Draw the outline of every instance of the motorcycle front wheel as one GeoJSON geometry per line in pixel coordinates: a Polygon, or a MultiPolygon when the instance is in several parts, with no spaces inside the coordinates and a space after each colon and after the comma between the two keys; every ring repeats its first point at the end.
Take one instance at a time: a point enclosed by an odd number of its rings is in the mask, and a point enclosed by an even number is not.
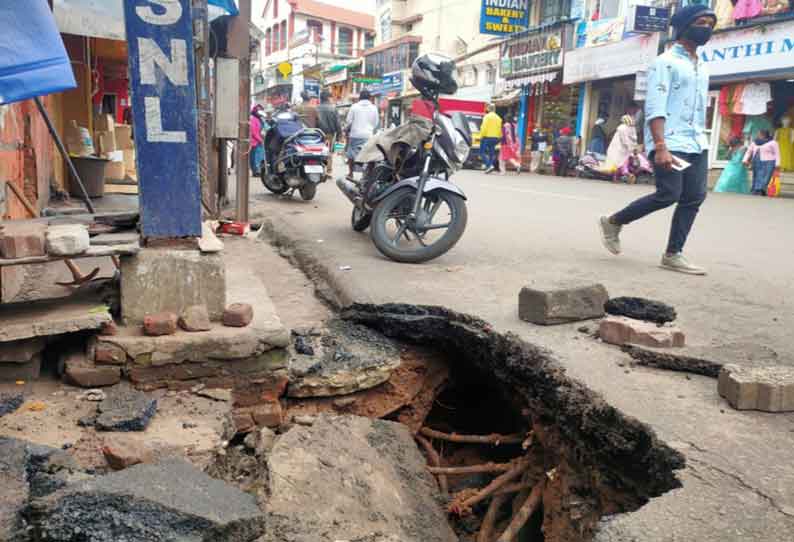
{"type": "Polygon", "coordinates": [[[421,195],[420,210],[416,217],[410,217],[417,194],[416,189],[407,187],[396,191],[379,203],[372,216],[371,237],[377,249],[388,258],[401,263],[422,263],[438,257],[450,250],[461,239],[467,224],[467,207],[463,198],[451,192],[440,190],[421,195]]]}

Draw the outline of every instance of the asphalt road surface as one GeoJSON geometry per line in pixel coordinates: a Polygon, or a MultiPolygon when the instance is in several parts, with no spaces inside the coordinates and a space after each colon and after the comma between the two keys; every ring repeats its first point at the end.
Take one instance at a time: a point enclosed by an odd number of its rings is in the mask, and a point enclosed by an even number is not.
{"type": "Polygon", "coordinates": [[[636,513],[617,519],[618,540],[673,541],[789,540],[794,528],[794,415],[734,411],[718,396],[714,379],[641,368],[630,368],[628,355],[576,332],[579,325],[541,327],[521,322],[517,316],[517,295],[522,286],[601,282],[612,296],[633,295],[662,300],[675,306],[689,345],[762,345],[777,351],[780,364],[794,364],[794,200],[710,193],[694,226],[686,252],[692,261],[709,269],[708,277],[683,276],[657,267],[667,240],[672,209],[659,212],[623,229],[623,256],[614,257],[602,248],[597,227],[598,215],[611,213],[654,188],[529,174],[502,176],[463,171],[454,179],[468,195],[469,225],[460,243],[447,255],[423,265],[396,264],[380,256],[367,235],[354,233],[350,227],[350,204],[331,182],[321,186],[315,201],[288,200],[264,194],[259,183],[252,184],[252,215],[269,219],[298,245],[317,254],[344,299],[365,302],[401,302],[440,305],[482,317],[501,331],[513,331],[529,341],[552,349],[571,375],[603,394],[611,404],[651,425],[663,439],[686,454],[688,466],[680,475],[685,487],[654,500],[636,513]]]}

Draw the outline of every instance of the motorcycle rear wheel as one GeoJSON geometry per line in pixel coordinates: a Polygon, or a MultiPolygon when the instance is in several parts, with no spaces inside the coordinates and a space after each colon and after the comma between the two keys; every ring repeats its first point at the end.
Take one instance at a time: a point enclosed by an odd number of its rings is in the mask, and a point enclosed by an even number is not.
{"type": "Polygon", "coordinates": [[[401,263],[421,263],[437,258],[451,249],[461,238],[466,228],[468,215],[465,200],[457,194],[442,190],[422,195],[421,209],[427,210],[435,208],[434,217],[443,203],[448,207],[449,221],[446,226],[432,221],[435,229],[418,232],[411,228],[406,218],[413,205],[416,195],[416,189],[407,187],[396,191],[381,201],[375,209],[372,217],[371,238],[377,249],[388,258],[401,263]],[[426,243],[428,231],[440,231],[446,229],[440,237],[431,243],[426,243]],[[390,231],[388,225],[391,221],[395,222],[397,233],[390,231]],[[414,246],[406,247],[401,245],[403,238],[414,246]],[[415,246],[414,241],[420,246],[415,246]]]}
{"type": "Polygon", "coordinates": [[[315,197],[317,189],[317,185],[310,182],[306,182],[303,186],[299,188],[299,190],[301,197],[304,201],[311,201],[315,197]]]}
{"type": "Polygon", "coordinates": [[[265,188],[271,192],[278,195],[284,194],[289,188],[286,183],[277,176],[269,174],[269,169],[265,163],[261,171],[260,177],[265,188]]]}

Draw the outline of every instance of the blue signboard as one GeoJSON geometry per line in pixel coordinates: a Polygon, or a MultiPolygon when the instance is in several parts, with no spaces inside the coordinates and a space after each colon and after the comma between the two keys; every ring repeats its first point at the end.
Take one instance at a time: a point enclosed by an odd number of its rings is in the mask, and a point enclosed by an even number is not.
{"type": "Polygon", "coordinates": [[[308,93],[310,97],[315,98],[320,98],[320,82],[316,80],[312,79],[304,79],[304,90],[308,93]]]}
{"type": "Polygon", "coordinates": [[[529,0],[482,0],[482,6],[480,24],[480,32],[484,34],[500,35],[506,35],[522,31],[527,29],[529,24],[529,0]]]}
{"type": "Polygon", "coordinates": [[[636,5],[633,20],[633,27],[629,28],[630,31],[639,32],[665,32],[668,30],[671,13],[670,8],[660,8],[652,6],[648,6],[636,5]]]}
{"type": "Polygon", "coordinates": [[[201,193],[198,175],[197,118],[190,0],[126,0],[124,4],[126,33],[129,52],[130,82],[139,185],[142,230],[145,237],[162,238],[201,236],[201,193]]]}

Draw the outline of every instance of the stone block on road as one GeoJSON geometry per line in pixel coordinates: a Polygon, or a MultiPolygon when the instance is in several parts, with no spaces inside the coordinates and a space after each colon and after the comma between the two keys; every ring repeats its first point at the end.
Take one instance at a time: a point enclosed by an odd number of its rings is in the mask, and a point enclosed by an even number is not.
{"type": "Polygon", "coordinates": [[[212,328],[207,308],[203,305],[192,305],[184,310],[180,316],[179,321],[179,326],[184,330],[190,332],[196,332],[207,331],[212,328]]]}
{"type": "Polygon", "coordinates": [[[98,406],[96,424],[96,428],[101,431],[141,431],[145,430],[157,410],[157,401],[143,393],[135,390],[119,387],[107,391],[106,397],[98,406]]]}
{"type": "Polygon", "coordinates": [[[619,316],[609,316],[600,322],[599,336],[604,342],[620,346],[631,344],[660,348],[681,347],[685,346],[685,335],[678,327],[661,327],[652,323],[619,316]]]}
{"type": "Polygon", "coordinates": [[[543,289],[524,287],[519,294],[519,318],[524,321],[541,325],[550,325],[561,324],[602,317],[605,313],[604,306],[609,298],[606,288],[600,284],[592,285],[543,289]]]}
{"type": "Polygon", "coordinates": [[[234,303],[227,307],[223,314],[223,325],[230,327],[245,327],[249,325],[253,319],[253,308],[250,304],[244,303],[234,303]]]}
{"type": "Polygon", "coordinates": [[[794,411],[794,368],[785,366],[753,367],[741,367],[737,365],[726,365],[721,370],[718,379],[718,393],[727,400],[732,407],[738,410],[758,410],[768,412],[787,412],[794,411]]]}
{"type": "Polygon", "coordinates": [[[45,255],[45,234],[48,227],[44,224],[29,222],[22,222],[18,223],[8,222],[0,226],[0,257],[10,259],[32,257],[45,255]]]}
{"type": "Polygon", "coordinates": [[[137,255],[122,258],[121,291],[122,318],[126,324],[141,324],[146,315],[165,311],[180,314],[188,307],[194,305],[206,305],[211,320],[220,322],[226,305],[226,271],[221,254],[203,254],[196,250],[176,250],[148,248],[140,251],[137,255]]]}
{"type": "Polygon", "coordinates": [[[70,225],[64,225],[50,226],[46,234],[46,249],[48,254],[58,256],[70,256],[79,255],[87,251],[90,245],[90,240],[88,230],[86,226],[81,224],[72,224],[70,225]]]}
{"type": "Polygon", "coordinates": [[[197,468],[182,460],[174,459],[153,465],[141,464],[87,481],[71,484],[49,496],[34,500],[30,508],[30,519],[36,531],[47,533],[46,540],[53,542],[88,540],[99,542],[144,540],[153,542],[170,540],[189,541],[246,542],[255,540],[264,533],[265,521],[254,497],[228,484],[210,477],[197,468]]]}
{"type": "Polygon", "coordinates": [[[178,320],[176,314],[169,312],[162,312],[151,314],[144,317],[143,325],[144,333],[148,336],[159,336],[172,335],[176,333],[178,320]]]}
{"type": "Polygon", "coordinates": [[[89,389],[116,385],[120,382],[121,376],[121,367],[109,365],[97,366],[88,360],[83,352],[69,354],[64,361],[64,372],[68,381],[77,386],[89,389]]]}

